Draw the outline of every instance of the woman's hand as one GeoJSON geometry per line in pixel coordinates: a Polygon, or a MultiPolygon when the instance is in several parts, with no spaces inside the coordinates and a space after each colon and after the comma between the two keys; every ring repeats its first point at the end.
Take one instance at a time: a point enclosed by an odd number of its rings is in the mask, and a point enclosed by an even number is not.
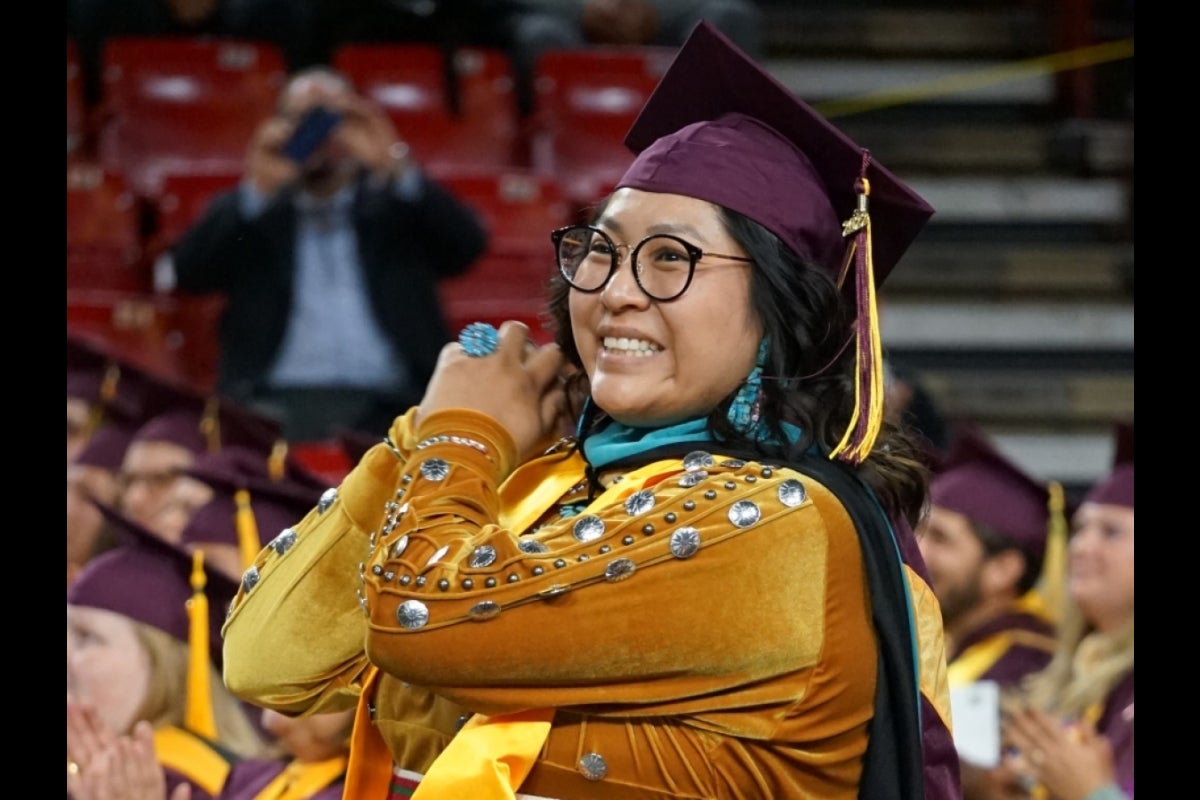
{"type": "Polygon", "coordinates": [[[1045,788],[1055,800],[1082,800],[1093,791],[1115,780],[1112,749],[1107,740],[1096,732],[1093,726],[1083,723],[1065,724],[1055,717],[1033,708],[1024,708],[1014,712],[1008,717],[1004,731],[1006,740],[1019,751],[1016,768],[1045,788]]]}
{"type": "Polygon", "coordinates": [[[563,436],[563,414],[567,405],[561,375],[565,360],[556,344],[537,346],[530,341],[528,327],[520,322],[508,321],[499,327],[499,345],[494,353],[480,357],[468,356],[457,342],[445,345],[417,413],[416,422],[435,411],[454,408],[472,409],[492,417],[512,435],[521,460],[544,449],[563,436]]]}

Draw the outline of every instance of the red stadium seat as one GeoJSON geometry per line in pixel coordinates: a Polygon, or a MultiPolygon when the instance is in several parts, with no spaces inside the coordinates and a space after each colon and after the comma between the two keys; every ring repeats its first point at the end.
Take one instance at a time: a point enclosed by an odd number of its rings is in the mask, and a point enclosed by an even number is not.
{"type": "Polygon", "coordinates": [[[164,175],[158,194],[151,200],[155,227],[148,246],[152,256],[170,248],[177,239],[203,214],[210,200],[217,194],[238,184],[241,179],[241,172],[199,174],[183,173],[164,175]]]}
{"type": "Polygon", "coordinates": [[[546,339],[538,314],[544,304],[546,283],[554,268],[550,231],[571,221],[570,208],[553,178],[521,170],[504,170],[484,173],[448,175],[441,180],[444,185],[478,212],[490,233],[488,249],[468,273],[439,284],[443,305],[452,325],[457,327],[474,320],[498,322],[508,318],[518,318],[527,323],[536,336],[546,339]]]}
{"type": "Polygon", "coordinates": [[[464,48],[456,51],[450,66],[458,89],[459,109],[455,114],[447,78],[447,62],[442,50],[430,44],[342,44],[333,54],[332,65],[352,80],[359,92],[377,102],[389,115],[401,136],[412,149],[413,155],[425,168],[436,174],[478,168],[514,165],[518,146],[518,126],[510,65],[503,52],[484,48],[464,48]]]}
{"type": "Polygon", "coordinates": [[[173,298],[146,292],[133,292],[98,289],[68,289],[66,306],[67,332],[91,341],[117,356],[155,374],[177,380],[186,380],[186,374],[181,365],[179,355],[179,338],[175,333],[176,302],[173,298]]]}
{"type": "Polygon", "coordinates": [[[675,53],[675,48],[596,46],[587,48],[547,50],[539,57],[535,70],[537,132],[533,135],[532,164],[536,170],[555,175],[566,196],[577,209],[592,203],[607,194],[634,157],[622,144],[626,133],[675,53]]]}
{"type": "Polygon", "coordinates": [[[141,203],[120,175],[108,172],[95,163],[69,162],[67,166],[67,199],[66,232],[67,287],[132,291],[149,290],[151,283],[150,274],[143,257],[143,243],[141,233],[141,203]]]}
{"type": "Polygon", "coordinates": [[[231,39],[206,39],[186,37],[117,37],[105,43],[102,58],[103,121],[98,132],[99,160],[110,170],[124,174],[138,192],[148,197],[158,193],[164,175],[176,173],[228,173],[241,170],[251,136],[262,119],[270,115],[286,78],[285,59],[279,47],[261,42],[231,39]]]}

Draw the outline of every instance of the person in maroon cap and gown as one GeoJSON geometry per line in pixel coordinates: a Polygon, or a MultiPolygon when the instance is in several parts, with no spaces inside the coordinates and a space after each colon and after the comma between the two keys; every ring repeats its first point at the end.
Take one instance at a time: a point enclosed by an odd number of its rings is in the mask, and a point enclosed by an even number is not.
{"type": "Polygon", "coordinates": [[[1066,525],[1061,513],[1051,514],[1052,487],[1035,480],[1002,455],[980,431],[970,428],[961,430],[930,484],[930,511],[915,533],[942,610],[948,650],[949,684],[953,688],[977,681],[993,681],[1006,688],[1048,665],[1054,646],[1053,614],[1035,587],[1040,576],[1048,537],[1054,520],[1066,525]]]}
{"type": "Polygon", "coordinates": [[[1013,710],[1003,729],[1013,750],[1005,766],[1019,783],[1032,788],[1033,797],[1055,800],[1132,800],[1134,794],[1134,468],[1131,444],[1126,462],[1119,448],[1115,467],[1089,491],[1073,516],[1067,556],[1066,601],[1055,655],[1048,668],[1030,677],[1021,706],[1013,710]]]}
{"type": "Polygon", "coordinates": [[[589,222],[553,231],[547,255],[557,261],[547,303],[556,341],[539,347],[521,322],[469,326],[445,348],[420,405],[398,410],[384,441],[371,448],[340,486],[291,527],[295,536],[263,550],[244,577],[225,630],[225,683],[242,698],[294,715],[358,706],[345,795],[366,800],[413,798],[647,800],[786,798],[949,800],[958,796],[941,619],[911,529],[926,498],[927,475],[915,442],[883,419],[882,368],[874,291],[933,212],[925,202],[710,26],[701,22],[678,53],[625,140],[637,158],[589,222]]]}
{"type": "Polygon", "coordinates": [[[92,559],[67,590],[67,702],[68,794],[79,800],[97,796],[88,790],[89,769],[122,736],[145,737],[165,771],[168,790],[185,783],[191,786],[191,800],[213,797],[223,784],[231,764],[241,758],[267,755],[270,751],[239,702],[225,689],[220,676],[220,626],[237,583],[199,569],[196,557],[165,542],[108,507],[100,507],[107,521],[124,538],[120,545],[92,559]],[[152,730],[134,734],[139,722],[149,722],[152,730]]]}

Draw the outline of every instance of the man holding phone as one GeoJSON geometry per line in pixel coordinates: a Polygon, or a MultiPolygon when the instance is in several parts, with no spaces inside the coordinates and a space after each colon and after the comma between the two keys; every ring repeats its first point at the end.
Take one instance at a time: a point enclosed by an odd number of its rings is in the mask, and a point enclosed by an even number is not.
{"type": "Polygon", "coordinates": [[[176,243],[171,251],[176,289],[186,293],[222,293],[227,300],[220,327],[219,391],[279,417],[290,441],[326,440],[347,429],[383,436],[395,415],[420,399],[440,349],[450,338],[436,292],[436,281],[466,272],[487,247],[487,233],[475,213],[415,165],[386,113],[357,93],[346,78],[323,66],[295,73],[284,88],[275,114],[262,122],[249,144],[245,174],[238,187],[215,197],[199,220],[176,243]]]}

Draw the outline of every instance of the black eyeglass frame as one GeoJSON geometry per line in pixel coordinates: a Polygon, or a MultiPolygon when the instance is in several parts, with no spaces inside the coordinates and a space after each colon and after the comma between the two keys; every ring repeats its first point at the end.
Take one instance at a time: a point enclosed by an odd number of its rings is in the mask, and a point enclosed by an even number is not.
{"type": "Polygon", "coordinates": [[[651,234],[632,246],[616,244],[608,234],[596,226],[575,224],[561,227],[552,231],[550,236],[555,248],[556,263],[562,276],[573,289],[590,294],[602,291],[608,284],[620,266],[622,248],[629,250],[631,268],[636,284],[646,296],[658,302],[669,302],[679,298],[687,291],[694,277],[697,263],[706,256],[722,258],[745,263],[754,263],[754,258],[708,252],[674,234],[651,234]],[[640,250],[649,240],[663,238],[670,239],[682,246],[689,256],[689,269],[686,281],[678,292],[668,297],[661,297],[652,293],[643,285],[639,271],[636,267],[640,250]],[[599,285],[593,288],[584,288],[576,284],[563,265],[561,254],[561,244],[567,233],[573,231],[586,231],[601,236],[611,248],[609,271],[599,285]]]}

